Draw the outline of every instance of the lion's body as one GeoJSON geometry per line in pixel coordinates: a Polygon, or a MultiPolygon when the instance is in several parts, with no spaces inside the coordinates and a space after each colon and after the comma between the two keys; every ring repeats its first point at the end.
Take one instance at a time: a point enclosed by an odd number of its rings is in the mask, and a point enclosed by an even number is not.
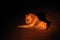
{"type": "Polygon", "coordinates": [[[38,19],[38,17],[32,13],[29,13],[28,16],[27,14],[25,19],[26,25],[18,26],[21,28],[32,28],[33,27],[37,29],[46,29],[47,27],[47,26],[46,22],[44,22],[38,19]]]}

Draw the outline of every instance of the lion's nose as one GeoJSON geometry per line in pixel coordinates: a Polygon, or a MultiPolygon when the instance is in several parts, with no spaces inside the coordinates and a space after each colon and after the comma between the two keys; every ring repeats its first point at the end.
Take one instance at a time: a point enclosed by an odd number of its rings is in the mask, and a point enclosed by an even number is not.
{"type": "Polygon", "coordinates": [[[28,21],[29,21],[29,19],[25,20],[28,21]]]}

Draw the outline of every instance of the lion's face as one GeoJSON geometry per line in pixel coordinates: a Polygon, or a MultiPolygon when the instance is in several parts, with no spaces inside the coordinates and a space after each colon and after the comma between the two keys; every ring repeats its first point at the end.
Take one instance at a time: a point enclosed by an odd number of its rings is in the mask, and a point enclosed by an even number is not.
{"type": "Polygon", "coordinates": [[[24,15],[26,16],[25,20],[26,24],[30,24],[34,22],[36,22],[34,21],[38,19],[36,15],[32,13],[28,13],[30,14],[24,15]]]}
{"type": "Polygon", "coordinates": [[[26,15],[26,18],[25,19],[27,24],[30,24],[32,22],[32,18],[30,14],[26,15]]]}

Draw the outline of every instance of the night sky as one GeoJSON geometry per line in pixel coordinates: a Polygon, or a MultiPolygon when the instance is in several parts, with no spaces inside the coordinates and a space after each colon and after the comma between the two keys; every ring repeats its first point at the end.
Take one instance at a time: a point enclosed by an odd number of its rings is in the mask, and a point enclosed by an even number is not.
{"type": "Polygon", "coordinates": [[[59,15],[60,11],[59,2],[55,1],[57,0],[51,1],[52,0],[48,1],[42,1],[44,0],[40,1],[42,0],[38,1],[22,1],[16,0],[16,2],[12,1],[14,2],[11,1],[11,4],[9,1],[8,14],[5,16],[3,16],[4,20],[4,24],[2,25],[4,25],[2,29],[2,31],[4,35],[3,36],[3,40],[59,40],[60,39],[59,35],[60,37],[60,13],[59,15]],[[25,13],[29,11],[30,10],[34,10],[35,12],[41,12],[41,11],[45,13],[46,19],[50,21],[51,23],[51,24],[47,31],[41,31],[33,29],[34,30],[28,29],[21,29],[16,27],[19,25],[25,24],[24,19],[24,17],[25,13]],[[38,11],[36,11],[36,10],[37,10],[38,11]]]}

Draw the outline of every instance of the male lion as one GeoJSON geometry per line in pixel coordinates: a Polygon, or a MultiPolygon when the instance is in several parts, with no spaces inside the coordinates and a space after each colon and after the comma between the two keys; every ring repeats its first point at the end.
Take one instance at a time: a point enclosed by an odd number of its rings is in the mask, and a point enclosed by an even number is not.
{"type": "Polygon", "coordinates": [[[35,28],[41,30],[42,29],[43,30],[47,29],[47,23],[41,20],[39,20],[39,19],[34,13],[30,13],[25,15],[25,19],[26,25],[21,25],[17,27],[22,28],[35,28]]]}

